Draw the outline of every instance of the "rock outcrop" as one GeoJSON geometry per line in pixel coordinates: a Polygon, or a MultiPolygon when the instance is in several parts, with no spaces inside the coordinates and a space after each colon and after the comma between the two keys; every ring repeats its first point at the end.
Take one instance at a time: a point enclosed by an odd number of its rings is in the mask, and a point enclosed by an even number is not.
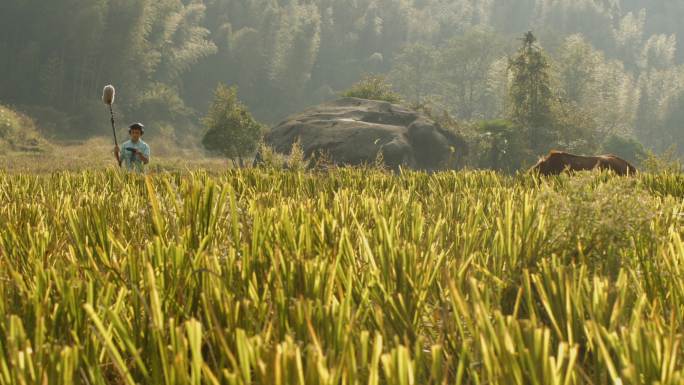
{"type": "Polygon", "coordinates": [[[453,167],[456,153],[462,153],[465,149],[465,142],[455,134],[441,127],[425,115],[400,105],[385,102],[353,98],[343,98],[338,100],[313,107],[290,117],[272,129],[266,137],[266,143],[278,152],[288,154],[294,142],[298,139],[307,159],[318,154],[324,154],[337,165],[351,165],[372,164],[381,151],[385,164],[394,170],[399,167],[431,171],[453,167]]]}

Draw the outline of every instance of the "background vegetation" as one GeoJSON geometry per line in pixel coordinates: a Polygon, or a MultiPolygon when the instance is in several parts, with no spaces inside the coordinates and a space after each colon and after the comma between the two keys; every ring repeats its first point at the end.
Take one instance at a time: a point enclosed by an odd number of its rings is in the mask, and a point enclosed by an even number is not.
{"type": "MultiPolygon", "coordinates": [[[[547,63],[548,90],[543,94],[552,120],[537,127],[524,127],[539,135],[549,133],[559,147],[580,152],[597,152],[611,135],[635,139],[658,154],[676,144],[679,156],[684,148],[684,51],[682,47],[684,2],[665,0],[485,0],[287,0],[56,0],[51,2],[6,0],[0,6],[0,102],[31,116],[46,137],[59,139],[87,137],[107,133],[106,111],[99,101],[101,87],[109,82],[118,86],[117,112],[122,122],[145,120],[151,137],[162,136],[181,143],[202,133],[201,117],[205,116],[218,82],[238,87],[239,97],[260,121],[268,125],[303,107],[335,97],[369,73],[384,74],[408,103],[431,106],[434,111],[447,112],[477,135],[481,120],[510,119],[518,113],[512,97],[514,75],[510,72],[524,33],[532,29],[542,50],[540,59],[547,63]]],[[[529,159],[548,151],[531,142],[529,159]]]]}

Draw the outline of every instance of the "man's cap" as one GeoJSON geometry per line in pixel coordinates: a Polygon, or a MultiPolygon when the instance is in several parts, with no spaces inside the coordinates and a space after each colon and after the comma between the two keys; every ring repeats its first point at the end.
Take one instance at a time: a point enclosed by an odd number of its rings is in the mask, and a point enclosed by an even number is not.
{"type": "Polygon", "coordinates": [[[144,132],[144,125],[141,123],[137,122],[135,123],[134,123],[129,126],[129,130],[134,129],[138,129],[144,132]]]}

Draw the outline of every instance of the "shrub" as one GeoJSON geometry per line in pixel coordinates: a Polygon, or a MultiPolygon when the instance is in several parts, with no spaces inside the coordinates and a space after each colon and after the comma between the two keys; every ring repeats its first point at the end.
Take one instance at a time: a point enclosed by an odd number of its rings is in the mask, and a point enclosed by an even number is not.
{"type": "Polygon", "coordinates": [[[646,156],[646,152],[644,146],[634,138],[613,134],[608,137],[602,144],[602,153],[611,153],[623,158],[631,163],[636,165],[639,164],[639,160],[644,158],[646,156]]]}
{"type": "MultiPolygon", "coordinates": [[[[40,134],[44,137],[48,138],[73,139],[80,139],[89,134],[92,135],[92,131],[85,127],[74,127],[73,121],[68,114],[64,112],[49,106],[31,105],[21,105],[16,107],[17,110],[26,115],[30,116],[40,134]]],[[[104,125],[104,129],[109,127],[107,120],[101,117],[97,122],[104,125]]],[[[99,103],[97,111],[102,114],[101,102],[99,103]]]]}
{"type": "Polygon", "coordinates": [[[286,163],[286,157],[283,155],[277,152],[271,147],[263,143],[260,143],[252,166],[261,166],[267,168],[277,169],[281,169],[285,167],[286,163]]]}
{"type": "Polygon", "coordinates": [[[47,143],[38,132],[34,123],[30,118],[22,114],[12,110],[7,107],[0,105],[0,142],[4,142],[10,149],[18,151],[41,151],[46,148],[47,143]]]}
{"type": "Polygon", "coordinates": [[[387,82],[385,77],[381,75],[368,75],[359,82],[355,84],[348,90],[343,93],[342,96],[347,97],[353,97],[372,100],[386,101],[392,103],[397,103],[401,101],[400,95],[392,90],[391,84],[387,82]]]}
{"type": "Polygon", "coordinates": [[[287,161],[287,165],[289,169],[294,170],[302,171],[306,168],[305,155],[299,137],[293,144],[287,161]]]}
{"type": "Polygon", "coordinates": [[[520,126],[508,120],[496,120],[492,121],[484,121],[479,124],[479,131],[485,138],[485,150],[483,159],[485,167],[491,168],[505,172],[512,173],[521,168],[529,159],[529,150],[526,142],[524,129],[520,126]]]}
{"type": "Polygon", "coordinates": [[[642,171],[654,173],[680,173],[683,169],[681,160],[678,158],[676,148],[673,146],[661,154],[656,154],[651,150],[647,150],[641,160],[642,171]]]}

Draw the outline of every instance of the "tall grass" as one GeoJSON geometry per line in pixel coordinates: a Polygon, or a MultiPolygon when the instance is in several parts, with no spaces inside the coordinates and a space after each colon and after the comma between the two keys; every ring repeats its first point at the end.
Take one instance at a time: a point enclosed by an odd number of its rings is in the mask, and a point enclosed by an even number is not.
{"type": "Polygon", "coordinates": [[[488,172],[393,175],[375,171],[339,169],[329,173],[280,172],[273,170],[230,170],[217,177],[201,172],[160,174],[145,178],[109,171],[41,175],[0,173],[0,359],[0,384],[678,384],[683,382],[684,278],[684,207],[680,175],[668,174],[622,178],[590,173],[542,180],[525,176],[507,177],[488,172]]]}

